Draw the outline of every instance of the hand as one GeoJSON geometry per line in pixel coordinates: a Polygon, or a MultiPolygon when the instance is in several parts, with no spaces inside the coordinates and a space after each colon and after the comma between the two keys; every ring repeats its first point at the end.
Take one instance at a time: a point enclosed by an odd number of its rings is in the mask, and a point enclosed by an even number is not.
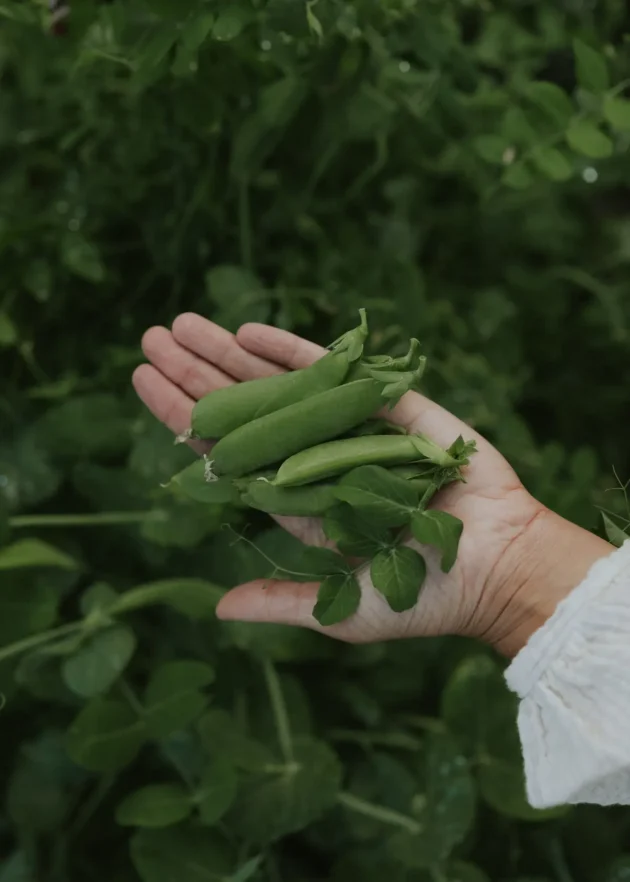
{"type": "MultiPolygon", "coordinates": [[[[258,580],[234,588],[224,596],[216,612],[220,618],[307,626],[346,641],[366,642],[405,637],[457,634],[481,638],[511,657],[552,613],[557,603],[583,579],[592,562],[614,550],[608,543],[553,514],[527,492],[510,466],[496,449],[452,414],[418,393],[408,393],[387,417],[412,432],[422,432],[446,447],[459,435],[476,440],[478,449],[466,471],[466,482],[449,486],[435,498],[433,505],[463,520],[464,526],[457,562],[449,574],[440,572],[438,553],[409,539],[409,544],[419,549],[426,559],[428,572],[416,607],[404,613],[394,613],[372,585],[366,568],[359,577],[363,595],[357,612],[344,622],[324,629],[312,616],[318,585],[283,581],[258,580]]],[[[150,363],[139,367],[132,378],[137,393],[154,415],[178,435],[188,428],[194,402],[215,389],[237,382],[306,366],[323,354],[322,348],[288,332],[258,324],[245,324],[235,335],[196,314],[186,313],[175,319],[171,330],[154,326],[143,336],[142,348],[150,363]]],[[[276,518],[282,526],[307,544],[326,544],[319,521],[303,518],[276,518]]],[[[197,442],[194,448],[203,453],[204,447],[197,442]]]]}

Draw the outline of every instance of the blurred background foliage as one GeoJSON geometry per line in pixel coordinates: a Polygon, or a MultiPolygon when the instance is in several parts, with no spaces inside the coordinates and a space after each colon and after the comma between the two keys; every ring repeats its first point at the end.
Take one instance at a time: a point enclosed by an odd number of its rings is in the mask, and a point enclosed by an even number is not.
{"type": "Polygon", "coordinates": [[[534,812],[525,803],[513,702],[501,682],[501,662],[476,644],[452,639],[353,648],[287,628],[217,624],[212,610],[224,588],[266,571],[262,556],[222,527],[228,523],[280,559],[300,554],[294,542],[261,518],[246,523],[242,512],[186,502],[159,484],[192,458],[137,403],[129,383],[144,329],[192,309],[234,330],[244,320],[266,321],[326,343],[353,324],[358,306],[368,307],[375,349],[398,353],[412,333],[420,338],[430,359],[426,391],[500,446],[534,494],[565,517],[597,530],[600,506],[627,518],[624,494],[614,490],[630,470],[627,434],[630,321],[630,89],[629,14],[621,0],[495,0],[73,0],[69,16],[52,11],[44,0],[4,0],[0,5],[0,663],[0,782],[0,882],[205,882],[334,882],[355,877],[363,882],[618,882],[630,875],[630,814],[620,809],[534,812]]]}

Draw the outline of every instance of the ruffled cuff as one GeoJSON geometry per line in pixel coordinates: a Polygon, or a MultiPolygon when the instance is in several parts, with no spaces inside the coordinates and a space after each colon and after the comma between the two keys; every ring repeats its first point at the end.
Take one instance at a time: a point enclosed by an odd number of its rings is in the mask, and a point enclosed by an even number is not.
{"type": "Polygon", "coordinates": [[[533,807],[545,808],[563,804],[592,803],[603,805],[630,804],[630,546],[630,541],[594,564],[584,580],[557,608],[552,616],[530,639],[505,672],[507,684],[520,698],[518,724],[524,757],[528,799],[533,807]]]}

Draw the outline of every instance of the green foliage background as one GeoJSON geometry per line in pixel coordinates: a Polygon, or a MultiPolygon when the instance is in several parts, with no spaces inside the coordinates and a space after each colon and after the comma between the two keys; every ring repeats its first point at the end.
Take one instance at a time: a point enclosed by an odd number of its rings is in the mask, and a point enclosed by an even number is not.
{"type": "Polygon", "coordinates": [[[0,5],[0,420],[0,480],[5,516],[0,534],[0,770],[0,882],[172,882],[336,882],[350,878],[404,882],[615,882],[630,874],[627,810],[583,808],[540,814],[525,804],[513,702],[501,683],[501,663],[477,645],[451,639],[352,648],[286,628],[218,625],[212,611],[224,588],[266,571],[262,557],[221,528],[227,521],[281,559],[300,551],[264,518],[245,525],[242,512],[192,505],[159,485],[192,457],[143,411],[128,385],[144,328],[193,309],[234,330],[243,319],[268,321],[326,343],[353,324],[358,306],[367,306],[378,350],[397,352],[414,333],[431,357],[426,390],[501,447],[534,493],[559,513],[597,529],[597,505],[625,513],[613,472],[628,476],[630,193],[628,178],[630,131],[628,13],[619,0],[517,0],[128,0],[102,4],[73,0],[66,34],[53,34],[44,0],[5,0],[0,5]]]}

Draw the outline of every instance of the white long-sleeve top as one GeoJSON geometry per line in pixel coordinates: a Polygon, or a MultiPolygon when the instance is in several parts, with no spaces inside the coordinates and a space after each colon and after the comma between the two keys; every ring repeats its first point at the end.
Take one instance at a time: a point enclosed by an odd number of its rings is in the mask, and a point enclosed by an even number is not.
{"type": "Polygon", "coordinates": [[[544,808],[562,804],[593,803],[603,805],[630,804],[630,546],[630,541],[594,564],[584,580],[558,607],[546,623],[535,633],[506,670],[506,682],[520,698],[518,722],[524,758],[528,798],[533,807],[544,808]]]}

